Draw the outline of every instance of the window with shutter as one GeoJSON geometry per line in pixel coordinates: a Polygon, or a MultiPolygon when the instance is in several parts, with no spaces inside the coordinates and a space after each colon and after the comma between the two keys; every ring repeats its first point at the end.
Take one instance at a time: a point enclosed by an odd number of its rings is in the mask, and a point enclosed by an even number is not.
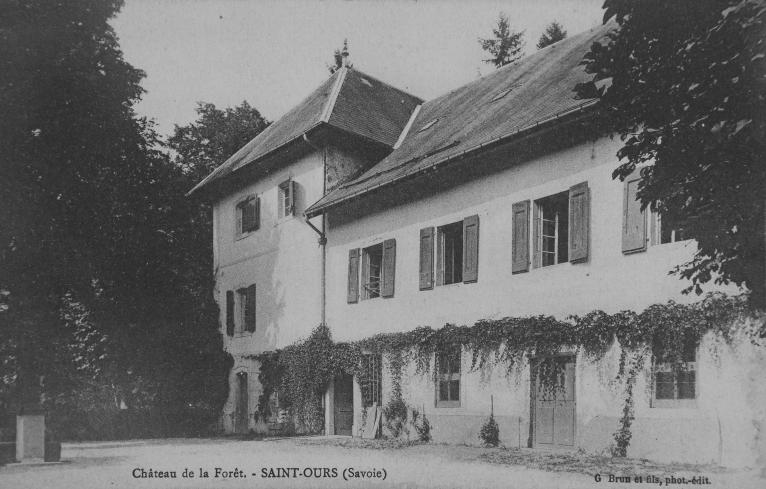
{"type": "Polygon", "coordinates": [[[569,261],[569,211],[568,207],[569,203],[568,191],[553,195],[534,201],[534,218],[533,222],[535,239],[534,246],[534,267],[540,267],[550,266],[569,261]]]}
{"type": "Polygon", "coordinates": [[[395,275],[396,249],[396,243],[395,239],[389,239],[384,242],[382,248],[382,270],[381,297],[394,297],[395,275]]]}
{"type": "Polygon", "coordinates": [[[235,299],[233,291],[226,291],[226,332],[228,336],[233,336],[234,332],[235,322],[235,299]]]}
{"type": "Polygon", "coordinates": [[[441,226],[437,228],[437,276],[436,285],[439,286],[462,282],[463,280],[463,260],[464,256],[463,249],[464,242],[463,235],[463,221],[441,226]]]}
{"type": "Polygon", "coordinates": [[[420,229],[420,252],[419,275],[420,279],[419,286],[419,290],[428,290],[433,288],[434,282],[434,278],[433,274],[434,268],[434,227],[420,229]]]}
{"type": "Polygon", "coordinates": [[[348,280],[347,295],[347,303],[357,303],[359,296],[359,259],[360,249],[351,249],[349,253],[348,280]]]}
{"type": "Polygon", "coordinates": [[[529,219],[530,201],[524,201],[513,204],[512,209],[512,273],[528,272],[529,268],[529,219]]]}
{"type": "Polygon", "coordinates": [[[381,292],[383,269],[383,243],[362,249],[361,262],[361,299],[373,299],[381,296],[381,292]]]}
{"type": "Polygon", "coordinates": [[[244,330],[248,332],[254,332],[256,329],[256,285],[254,284],[245,289],[244,318],[244,330]]]}
{"type": "Polygon", "coordinates": [[[647,242],[647,231],[646,214],[645,210],[641,208],[641,203],[637,196],[638,189],[641,179],[639,171],[637,170],[625,179],[624,186],[623,218],[622,241],[622,252],[627,254],[646,250],[647,242]]]}
{"type": "Polygon", "coordinates": [[[589,189],[586,181],[570,188],[569,193],[569,260],[574,263],[587,261],[589,253],[590,215],[590,208],[589,189]]]}
{"type": "Polygon", "coordinates": [[[463,248],[463,270],[462,277],[464,283],[470,283],[478,281],[479,233],[479,215],[474,215],[463,219],[463,237],[464,241],[463,248]]]}
{"type": "Polygon", "coordinates": [[[296,187],[295,181],[291,180],[288,180],[281,183],[278,188],[279,190],[279,195],[278,210],[280,218],[295,215],[296,187]]]}

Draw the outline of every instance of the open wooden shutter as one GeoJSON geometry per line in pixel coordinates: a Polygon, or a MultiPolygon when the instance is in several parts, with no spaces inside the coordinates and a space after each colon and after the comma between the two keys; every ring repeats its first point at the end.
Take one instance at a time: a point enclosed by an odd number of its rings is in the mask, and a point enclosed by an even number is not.
{"type": "Polygon", "coordinates": [[[647,244],[647,236],[646,213],[637,197],[638,186],[641,180],[640,173],[637,169],[625,179],[624,184],[623,229],[622,227],[622,253],[632,253],[646,250],[647,244]]]}
{"type": "Polygon", "coordinates": [[[234,331],[235,320],[234,316],[235,312],[234,313],[235,306],[234,291],[226,291],[226,334],[233,337],[234,331]]]}
{"type": "Polygon", "coordinates": [[[294,180],[289,180],[288,185],[288,203],[289,207],[286,214],[289,215],[294,215],[296,208],[296,186],[294,180]]]}
{"type": "Polygon", "coordinates": [[[254,332],[256,328],[256,285],[254,284],[246,288],[245,301],[245,331],[254,332]]]}
{"type": "Polygon", "coordinates": [[[254,216],[254,230],[258,230],[260,227],[260,197],[255,197],[253,205],[254,209],[253,208],[254,216]]]}
{"type": "Polygon", "coordinates": [[[589,252],[590,209],[589,198],[589,189],[586,181],[570,188],[569,193],[569,261],[573,263],[587,261],[589,252]]]}
{"type": "Polygon", "coordinates": [[[524,201],[513,204],[512,209],[512,273],[529,272],[529,219],[530,201],[524,201]]]}
{"type": "Polygon", "coordinates": [[[475,215],[467,217],[463,221],[463,282],[466,283],[476,282],[478,279],[478,272],[479,216],[475,215]]]}
{"type": "Polygon", "coordinates": [[[349,253],[348,280],[347,301],[349,303],[357,303],[359,298],[359,259],[360,249],[351,249],[349,253]]]}
{"type": "Polygon", "coordinates": [[[396,239],[389,239],[384,241],[383,245],[382,266],[381,297],[394,297],[395,272],[396,250],[396,239]]]}
{"type": "Polygon", "coordinates": [[[242,204],[238,204],[235,208],[236,218],[236,227],[235,234],[239,235],[243,233],[243,219],[244,209],[242,204]]]}
{"type": "Polygon", "coordinates": [[[420,229],[420,252],[419,275],[420,279],[419,286],[419,290],[426,290],[433,289],[434,281],[433,269],[434,265],[433,255],[434,251],[434,227],[420,229]]]}

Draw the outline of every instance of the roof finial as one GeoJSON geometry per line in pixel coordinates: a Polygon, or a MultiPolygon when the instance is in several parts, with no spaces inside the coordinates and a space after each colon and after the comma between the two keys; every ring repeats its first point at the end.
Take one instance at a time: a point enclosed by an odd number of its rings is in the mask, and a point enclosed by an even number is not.
{"type": "Polygon", "coordinates": [[[343,48],[341,53],[342,57],[342,66],[348,68],[352,68],[352,64],[349,61],[349,57],[348,42],[347,38],[345,38],[343,44],[343,48]]]}

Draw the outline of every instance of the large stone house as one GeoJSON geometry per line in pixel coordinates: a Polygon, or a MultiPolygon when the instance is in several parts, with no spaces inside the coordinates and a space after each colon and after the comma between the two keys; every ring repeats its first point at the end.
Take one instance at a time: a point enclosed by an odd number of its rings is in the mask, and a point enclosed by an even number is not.
{"type": "MultiPolygon", "coordinates": [[[[635,196],[639,175],[622,182],[611,178],[620,142],[597,134],[592,128],[595,100],[575,100],[573,86],[588,79],[579,62],[591,43],[605,35],[601,27],[561,41],[435,99],[425,101],[354,69],[341,68],[303,101],[251,141],[192,190],[206,192],[214,203],[214,243],[216,290],[225,348],[236,358],[230,377],[230,397],[222,415],[227,432],[257,429],[254,413],[260,392],[256,354],[285,347],[325,322],[338,342],[356,340],[379,333],[513,316],[551,315],[562,318],[594,311],[642,310],[654,303],[697,301],[681,292],[685,284],[668,272],[694,255],[696,244],[683,236],[682,228],[640,208],[635,196]]],[[[594,363],[575,350],[561,349],[562,388],[554,402],[536,394],[528,367],[519,378],[471,372],[469,355],[452,352],[450,369],[434,377],[409,370],[401,387],[408,404],[425,410],[435,440],[474,443],[492,404],[506,446],[579,448],[595,452],[607,450],[622,410],[622,392],[609,389],[609,362],[616,362],[615,352],[594,363]]],[[[726,349],[710,353],[703,340],[688,360],[690,371],[669,374],[650,361],[636,385],[635,418],[629,456],[748,465],[755,460],[753,424],[759,404],[744,385],[760,368],[755,353],[735,354],[726,349]]],[[[328,386],[325,398],[325,432],[357,436],[363,424],[362,393],[357,378],[345,377],[328,386]]],[[[382,368],[380,398],[389,397],[392,383],[382,368]]]]}

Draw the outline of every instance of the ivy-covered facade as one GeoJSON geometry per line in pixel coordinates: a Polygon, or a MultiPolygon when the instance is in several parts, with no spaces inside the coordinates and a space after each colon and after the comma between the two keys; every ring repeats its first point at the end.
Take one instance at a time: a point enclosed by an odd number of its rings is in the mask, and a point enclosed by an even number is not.
{"type": "Polygon", "coordinates": [[[385,436],[473,444],[492,439],[510,447],[577,449],[606,454],[729,465],[754,464],[763,458],[766,395],[758,377],[766,364],[766,353],[756,332],[764,317],[746,307],[746,291],[719,283],[701,296],[682,294],[686,284],[670,272],[694,256],[696,242],[684,233],[683,223],[669,222],[635,201],[640,171],[622,182],[611,178],[619,145],[599,131],[591,100],[575,100],[571,87],[586,78],[578,59],[605,29],[595,29],[556,44],[434,100],[424,102],[355,70],[344,68],[280,121],[253,141],[200,185],[215,200],[218,297],[225,345],[235,358],[223,421],[226,431],[301,432],[364,436],[385,436]]]}

